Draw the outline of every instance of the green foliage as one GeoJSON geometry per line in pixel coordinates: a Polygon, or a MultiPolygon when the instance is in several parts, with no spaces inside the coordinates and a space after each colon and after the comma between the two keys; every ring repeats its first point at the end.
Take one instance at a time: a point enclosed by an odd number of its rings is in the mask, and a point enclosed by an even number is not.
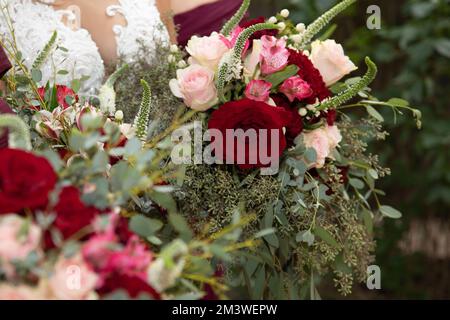
{"type": "MultiPolygon", "coordinates": [[[[38,70],[40,69],[42,65],[47,59],[49,55],[53,49],[55,45],[57,38],[58,35],[56,31],[54,31],[51,37],[37,57],[34,62],[32,66],[31,70],[38,70]]],[[[36,82],[40,81],[40,79],[37,81],[36,82]]]]}
{"type": "Polygon", "coordinates": [[[147,141],[148,129],[148,125],[150,118],[150,112],[152,100],[151,97],[151,90],[149,84],[144,80],[140,80],[144,90],[142,98],[141,107],[140,105],[139,111],[134,121],[134,126],[136,130],[136,137],[143,141],[147,141]]]}
{"type": "Polygon", "coordinates": [[[0,132],[4,129],[12,130],[9,134],[9,146],[12,148],[18,148],[26,150],[31,150],[31,140],[29,127],[25,123],[21,118],[15,115],[4,114],[0,114],[0,132]]]}
{"type": "Polygon", "coordinates": [[[226,36],[228,36],[236,26],[238,26],[250,6],[251,0],[243,0],[241,7],[238,10],[232,18],[228,21],[226,23],[223,27],[220,33],[226,36]]]}

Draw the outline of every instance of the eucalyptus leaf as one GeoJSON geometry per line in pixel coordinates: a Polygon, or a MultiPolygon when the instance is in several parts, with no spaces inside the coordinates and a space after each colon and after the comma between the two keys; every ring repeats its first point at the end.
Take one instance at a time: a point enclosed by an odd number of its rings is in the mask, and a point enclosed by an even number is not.
{"type": "Polygon", "coordinates": [[[398,219],[402,217],[402,213],[396,209],[390,206],[382,205],[379,209],[382,214],[387,217],[394,219],[398,219]]]}

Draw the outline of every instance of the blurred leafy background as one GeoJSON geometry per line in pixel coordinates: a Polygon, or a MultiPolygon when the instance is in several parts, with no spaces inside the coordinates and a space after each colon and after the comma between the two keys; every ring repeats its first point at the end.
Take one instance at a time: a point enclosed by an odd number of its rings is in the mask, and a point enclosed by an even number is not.
{"type": "MultiPolygon", "coordinates": [[[[363,67],[364,56],[370,56],[376,61],[381,71],[373,87],[376,96],[380,98],[399,97],[408,100],[423,112],[423,129],[418,131],[413,120],[406,114],[395,122],[390,110],[383,110],[387,129],[391,134],[386,143],[374,146],[374,150],[383,156],[383,163],[392,168],[393,174],[382,182],[381,186],[389,195],[384,201],[401,210],[404,216],[400,221],[384,221],[378,231],[378,245],[376,262],[382,269],[382,290],[370,291],[364,286],[358,287],[349,298],[450,299],[450,98],[450,0],[361,0],[335,21],[338,27],[332,37],[342,44],[353,61],[363,67]],[[378,5],[381,10],[381,30],[369,30],[365,24],[371,13],[366,13],[369,5],[378,5]]],[[[267,17],[284,8],[290,9],[292,20],[308,24],[339,0],[254,0],[250,14],[254,17],[262,15],[267,17]]],[[[322,298],[340,298],[332,288],[321,288],[322,298]]]]}

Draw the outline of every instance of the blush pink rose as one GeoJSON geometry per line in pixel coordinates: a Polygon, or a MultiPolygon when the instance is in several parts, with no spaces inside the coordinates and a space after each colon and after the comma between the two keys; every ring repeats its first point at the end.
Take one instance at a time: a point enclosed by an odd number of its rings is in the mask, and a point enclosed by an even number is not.
{"type": "Polygon", "coordinates": [[[262,102],[266,102],[269,98],[271,87],[272,89],[272,84],[263,80],[252,80],[247,86],[245,92],[245,96],[250,99],[253,100],[262,102]]]}
{"type": "Polygon", "coordinates": [[[349,58],[349,57],[345,55],[342,45],[336,43],[335,40],[320,41],[318,40],[312,43],[310,58],[315,67],[319,70],[327,87],[332,85],[341,79],[346,75],[357,69],[357,68],[349,58]]]}
{"type": "Polygon", "coordinates": [[[82,254],[84,259],[96,270],[101,270],[105,269],[113,252],[113,250],[117,245],[117,238],[112,232],[108,232],[93,236],[83,245],[82,250],[82,254]]]}
{"type": "Polygon", "coordinates": [[[206,111],[218,102],[217,90],[215,86],[214,79],[215,75],[214,72],[207,68],[199,65],[192,65],[184,69],[177,70],[177,79],[172,79],[170,82],[170,87],[173,94],[177,97],[182,98],[187,106],[198,111],[206,111]]]}
{"type": "Polygon", "coordinates": [[[47,298],[39,288],[30,287],[25,285],[15,286],[6,284],[2,284],[0,287],[0,300],[3,301],[7,300],[9,301],[14,300],[18,300],[22,301],[27,300],[43,300],[47,298]]]}
{"type": "Polygon", "coordinates": [[[256,76],[256,72],[259,64],[261,62],[261,58],[262,46],[261,40],[253,40],[253,43],[251,53],[248,54],[244,61],[244,76],[250,78],[252,78],[256,76]]]}
{"type": "Polygon", "coordinates": [[[189,41],[187,45],[186,50],[191,56],[194,63],[208,68],[213,71],[216,71],[221,60],[225,53],[227,53],[230,49],[229,45],[225,44],[227,43],[223,41],[223,36],[219,35],[218,33],[214,32],[210,36],[204,37],[193,36],[189,41]]]}
{"type": "Polygon", "coordinates": [[[13,275],[14,273],[12,262],[25,260],[30,253],[34,251],[39,251],[39,245],[43,231],[36,225],[17,215],[5,215],[0,220],[0,260],[3,264],[2,266],[8,275],[13,275]]]}
{"type": "Polygon", "coordinates": [[[62,256],[59,258],[54,268],[54,272],[49,279],[48,283],[54,297],[60,300],[84,300],[91,299],[95,294],[94,290],[98,282],[99,278],[97,274],[93,272],[83,259],[82,255],[79,253],[76,255],[69,258],[62,256]]]}
{"type": "Polygon", "coordinates": [[[304,99],[309,98],[313,93],[313,91],[308,83],[302,79],[298,76],[293,76],[284,81],[279,90],[281,92],[285,94],[288,98],[291,103],[296,99],[300,101],[304,99]]]}
{"type": "Polygon", "coordinates": [[[286,47],[286,39],[278,39],[272,36],[265,35],[261,39],[262,44],[261,59],[261,69],[262,73],[266,75],[274,73],[283,69],[287,66],[290,53],[286,47]]]}
{"type": "Polygon", "coordinates": [[[325,165],[326,158],[331,158],[331,154],[334,149],[338,146],[342,139],[339,129],[335,126],[328,126],[316,129],[309,132],[303,134],[304,145],[308,148],[313,148],[316,152],[317,158],[315,163],[311,164],[311,167],[321,168],[325,165]]]}

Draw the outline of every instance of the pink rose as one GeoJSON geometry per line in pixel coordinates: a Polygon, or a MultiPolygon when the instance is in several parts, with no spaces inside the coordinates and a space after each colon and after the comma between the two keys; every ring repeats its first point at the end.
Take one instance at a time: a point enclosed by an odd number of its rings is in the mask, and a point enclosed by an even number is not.
{"type": "Polygon", "coordinates": [[[96,270],[101,270],[105,269],[113,252],[113,250],[117,245],[117,238],[112,232],[108,232],[93,236],[83,245],[82,252],[83,258],[96,270]]]}
{"type": "Polygon", "coordinates": [[[23,218],[16,215],[5,215],[0,220],[0,260],[3,264],[2,266],[8,275],[12,276],[14,273],[12,262],[25,260],[31,252],[38,250],[42,234],[41,229],[33,223],[23,218]]]}
{"type": "Polygon", "coordinates": [[[172,79],[170,82],[170,87],[172,92],[176,97],[183,98],[186,105],[191,108],[198,111],[206,111],[218,102],[217,91],[214,81],[215,73],[209,69],[199,65],[192,65],[184,69],[177,70],[177,79],[172,79]]]}
{"type": "Polygon", "coordinates": [[[62,300],[83,300],[90,299],[95,294],[94,290],[98,282],[99,278],[97,274],[92,271],[83,259],[82,254],[78,254],[69,258],[62,256],[60,256],[54,268],[54,272],[49,279],[49,285],[55,298],[62,300]]]}
{"type": "Polygon", "coordinates": [[[263,80],[252,80],[247,86],[245,92],[245,96],[250,99],[253,100],[258,101],[265,102],[268,100],[272,86],[272,84],[263,80]]]}
{"type": "Polygon", "coordinates": [[[331,86],[346,75],[357,69],[357,68],[349,58],[344,53],[342,45],[336,43],[335,40],[318,41],[318,40],[312,43],[312,48],[310,58],[315,67],[319,70],[326,85],[331,86]]]}
{"type": "Polygon", "coordinates": [[[308,83],[302,79],[298,76],[293,76],[284,81],[279,90],[281,92],[285,94],[288,98],[290,102],[293,102],[296,98],[300,101],[304,99],[309,98],[313,93],[313,91],[308,83]]]}
{"type": "Polygon", "coordinates": [[[193,36],[189,41],[186,48],[187,52],[192,56],[194,64],[198,64],[208,68],[213,71],[216,71],[221,60],[225,53],[227,53],[230,49],[228,45],[223,41],[221,36],[215,32],[207,37],[203,37],[193,36]]]}
{"type": "Polygon", "coordinates": [[[309,132],[303,134],[304,143],[307,148],[313,148],[316,152],[317,158],[315,163],[311,164],[311,167],[321,168],[324,166],[326,159],[331,157],[331,153],[338,145],[341,142],[342,138],[338,128],[335,126],[328,126],[316,129],[309,132]]]}
{"type": "Polygon", "coordinates": [[[262,73],[267,75],[274,73],[283,69],[287,66],[290,53],[286,47],[286,39],[278,39],[272,36],[266,36],[261,37],[262,44],[261,61],[261,67],[262,73]]]}

